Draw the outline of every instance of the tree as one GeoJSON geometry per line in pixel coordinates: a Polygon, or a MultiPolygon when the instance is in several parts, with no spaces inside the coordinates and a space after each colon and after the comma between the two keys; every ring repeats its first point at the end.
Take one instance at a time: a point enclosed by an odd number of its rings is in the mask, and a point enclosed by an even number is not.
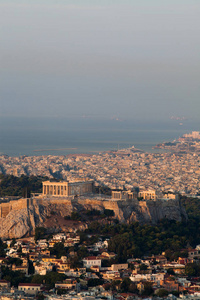
{"type": "Polygon", "coordinates": [[[41,293],[39,293],[36,297],[37,300],[44,300],[45,298],[45,296],[41,293]]]}
{"type": "Polygon", "coordinates": [[[7,265],[12,265],[21,266],[23,262],[22,259],[18,258],[8,257],[7,260],[7,265]]]}
{"type": "Polygon", "coordinates": [[[123,292],[127,292],[128,291],[130,286],[132,282],[130,279],[131,278],[124,278],[124,279],[121,284],[120,286],[120,290],[123,292]]]}
{"type": "Polygon", "coordinates": [[[2,279],[6,280],[11,282],[11,285],[17,287],[20,282],[23,283],[24,283],[28,282],[28,278],[25,275],[25,274],[20,271],[13,271],[8,268],[9,267],[3,266],[1,268],[2,275],[2,279]]]}
{"type": "Polygon", "coordinates": [[[139,269],[140,267],[140,271],[144,271],[147,270],[148,266],[146,264],[142,263],[141,265],[140,263],[139,269]]]}
{"type": "Polygon", "coordinates": [[[162,298],[167,296],[168,295],[168,291],[165,289],[160,289],[156,291],[156,294],[157,296],[162,298]]]}
{"type": "Polygon", "coordinates": [[[56,255],[57,258],[61,258],[61,256],[66,256],[67,252],[65,246],[64,248],[64,243],[62,242],[57,242],[59,243],[55,243],[53,247],[52,249],[51,247],[51,254],[56,255]]]}
{"type": "Polygon", "coordinates": [[[22,253],[22,248],[20,244],[17,250],[18,253],[22,253]]]}
{"type": "Polygon", "coordinates": [[[88,281],[88,287],[94,287],[98,285],[102,285],[104,281],[102,279],[90,278],[88,281]]]}
{"type": "Polygon", "coordinates": [[[129,286],[128,291],[132,293],[138,293],[138,291],[137,287],[135,283],[131,283],[129,286]]]}
{"type": "Polygon", "coordinates": [[[81,219],[81,215],[77,212],[72,212],[71,215],[71,220],[80,221],[81,219]]]}
{"type": "Polygon", "coordinates": [[[11,242],[10,247],[13,248],[16,243],[16,239],[14,237],[11,242]]]}
{"type": "Polygon", "coordinates": [[[36,241],[45,237],[46,233],[46,228],[42,227],[36,227],[35,230],[35,241],[36,241]]]}
{"type": "Polygon", "coordinates": [[[0,239],[0,257],[5,257],[6,255],[5,250],[7,247],[6,243],[3,242],[1,238],[0,239]]]}
{"type": "Polygon", "coordinates": [[[42,190],[42,181],[49,179],[46,177],[37,176],[33,176],[27,177],[29,176],[21,175],[20,177],[16,177],[12,175],[5,175],[1,174],[0,179],[1,179],[0,184],[0,197],[5,196],[19,196],[28,197],[30,196],[30,192],[40,193],[42,190]]]}
{"type": "Polygon", "coordinates": [[[57,294],[60,295],[66,294],[67,292],[67,290],[66,289],[58,288],[57,290],[57,294]]]}
{"type": "Polygon", "coordinates": [[[185,268],[185,274],[189,276],[189,277],[198,276],[200,275],[200,266],[198,264],[194,263],[188,263],[185,268]]]}
{"type": "Polygon", "coordinates": [[[175,273],[173,269],[171,268],[170,267],[167,271],[167,273],[171,275],[175,275],[175,273]]]}
{"type": "Polygon", "coordinates": [[[70,257],[69,259],[69,263],[71,268],[75,269],[79,267],[82,267],[82,264],[79,260],[77,256],[73,256],[75,257],[70,257]]]}
{"type": "Polygon", "coordinates": [[[63,274],[55,272],[49,272],[45,275],[38,275],[38,274],[33,276],[31,282],[33,283],[37,283],[41,284],[45,282],[49,287],[49,289],[51,289],[55,287],[55,283],[59,281],[61,281],[61,282],[67,278],[67,276],[63,274]]]}
{"type": "Polygon", "coordinates": [[[104,209],[104,213],[107,217],[111,217],[115,215],[114,211],[109,209],[104,209]]]}
{"type": "Polygon", "coordinates": [[[144,295],[148,296],[152,295],[154,291],[153,292],[152,284],[153,286],[152,282],[144,282],[144,289],[142,293],[144,295]]]}
{"type": "Polygon", "coordinates": [[[34,274],[35,270],[34,265],[33,267],[33,262],[32,261],[28,259],[28,274],[31,275],[29,274],[34,274]]]}

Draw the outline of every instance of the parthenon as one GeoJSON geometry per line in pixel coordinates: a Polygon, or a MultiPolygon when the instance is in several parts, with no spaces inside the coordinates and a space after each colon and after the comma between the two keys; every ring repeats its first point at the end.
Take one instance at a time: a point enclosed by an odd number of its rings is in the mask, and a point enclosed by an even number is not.
{"type": "Polygon", "coordinates": [[[83,195],[88,193],[92,193],[93,181],[91,180],[87,180],[89,181],[76,181],[68,182],[70,181],[55,182],[47,181],[43,182],[43,196],[48,196],[46,195],[60,197],[65,197],[79,195],[83,195]]]}

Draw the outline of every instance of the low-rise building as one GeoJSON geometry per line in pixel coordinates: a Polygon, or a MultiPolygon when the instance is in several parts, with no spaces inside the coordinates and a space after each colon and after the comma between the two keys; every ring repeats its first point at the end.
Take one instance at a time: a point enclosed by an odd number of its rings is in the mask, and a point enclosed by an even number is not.
{"type": "Polygon", "coordinates": [[[0,287],[9,288],[10,286],[10,282],[5,280],[0,280],[0,287]]]}
{"type": "Polygon", "coordinates": [[[135,282],[139,282],[143,280],[155,282],[156,284],[160,284],[161,283],[159,282],[164,280],[165,273],[158,273],[154,274],[132,274],[130,277],[131,281],[135,282]]]}
{"type": "Polygon", "coordinates": [[[97,266],[101,267],[101,259],[97,258],[99,257],[92,256],[88,256],[90,257],[87,257],[82,260],[83,262],[83,266],[87,268],[90,268],[92,266],[97,266]]]}
{"type": "Polygon", "coordinates": [[[19,291],[23,291],[25,293],[34,295],[40,292],[41,290],[41,284],[31,283],[19,283],[18,288],[19,291]]]}
{"type": "Polygon", "coordinates": [[[55,283],[55,288],[66,289],[68,290],[73,289],[76,287],[77,281],[72,279],[66,279],[65,281],[61,282],[55,283]]]}
{"type": "Polygon", "coordinates": [[[111,267],[112,272],[113,271],[117,271],[121,270],[128,269],[128,264],[126,263],[122,264],[112,264],[111,267]]]}

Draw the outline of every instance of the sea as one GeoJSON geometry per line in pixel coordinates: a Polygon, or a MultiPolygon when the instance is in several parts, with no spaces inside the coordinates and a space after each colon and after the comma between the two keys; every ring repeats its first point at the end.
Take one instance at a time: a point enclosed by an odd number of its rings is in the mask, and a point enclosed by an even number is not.
{"type": "Polygon", "coordinates": [[[189,120],[167,120],[155,121],[135,120],[100,118],[94,118],[78,116],[73,118],[67,117],[36,117],[32,118],[24,117],[0,117],[0,155],[17,156],[27,155],[28,156],[53,155],[62,155],[86,153],[93,154],[105,151],[122,149],[134,146],[134,147],[147,152],[159,152],[160,150],[151,148],[157,144],[166,141],[172,141],[187,133],[200,130],[200,122],[189,120]]]}

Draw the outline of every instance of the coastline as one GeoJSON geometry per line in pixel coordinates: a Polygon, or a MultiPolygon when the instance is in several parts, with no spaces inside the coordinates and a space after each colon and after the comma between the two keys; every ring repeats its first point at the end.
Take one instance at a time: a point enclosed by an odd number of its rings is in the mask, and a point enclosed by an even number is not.
{"type": "Polygon", "coordinates": [[[10,118],[6,119],[2,118],[0,121],[0,155],[4,154],[13,157],[25,155],[30,156],[51,155],[88,154],[94,154],[107,151],[115,151],[119,149],[128,148],[132,146],[143,151],[152,153],[159,152],[157,149],[151,149],[158,144],[177,139],[185,133],[190,132],[199,128],[198,123],[188,123],[180,126],[174,120],[166,123],[160,122],[153,124],[144,123],[136,120],[130,121],[119,122],[107,120],[100,122],[93,120],[56,120],[45,120],[41,119],[37,122],[32,120],[28,122],[25,118],[17,119],[10,118]]]}

